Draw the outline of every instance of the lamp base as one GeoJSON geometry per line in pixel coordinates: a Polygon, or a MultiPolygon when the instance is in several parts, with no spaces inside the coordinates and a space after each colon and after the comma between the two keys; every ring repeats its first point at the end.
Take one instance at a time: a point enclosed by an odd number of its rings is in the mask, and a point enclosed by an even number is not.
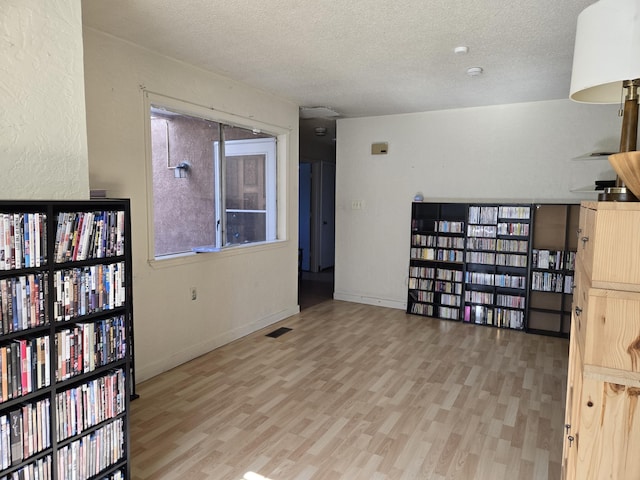
{"type": "Polygon", "coordinates": [[[603,192],[598,195],[598,201],[607,201],[630,202],[636,202],[640,200],[626,187],[608,187],[603,192]]]}

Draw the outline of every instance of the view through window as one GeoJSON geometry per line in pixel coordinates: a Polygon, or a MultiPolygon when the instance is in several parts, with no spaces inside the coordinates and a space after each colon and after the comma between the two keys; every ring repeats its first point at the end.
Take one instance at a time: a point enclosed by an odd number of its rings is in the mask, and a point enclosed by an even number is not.
{"type": "Polygon", "coordinates": [[[228,246],[276,240],[276,137],[256,130],[234,126],[169,109],[160,105],[151,105],[150,114],[151,149],[153,185],[154,237],[155,257],[195,251],[209,251],[228,246]]]}

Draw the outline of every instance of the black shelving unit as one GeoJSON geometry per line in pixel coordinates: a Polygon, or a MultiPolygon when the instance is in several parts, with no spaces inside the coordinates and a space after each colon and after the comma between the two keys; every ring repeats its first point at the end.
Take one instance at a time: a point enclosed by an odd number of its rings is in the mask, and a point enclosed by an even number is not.
{"type": "Polygon", "coordinates": [[[469,203],[441,203],[417,202],[412,204],[411,253],[410,258],[407,312],[420,315],[521,330],[525,330],[528,302],[528,276],[531,223],[531,204],[469,203]]]}
{"type": "Polygon", "coordinates": [[[530,288],[530,302],[528,328],[529,332],[564,337],[568,337],[570,330],[575,254],[577,250],[577,232],[579,220],[580,204],[536,204],[534,210],[534,229],[532,241],[532,258],[530,288]]]}
{"type": "Polygon", "coordinates": [[[465,205],[451,203],[413,203],[412,210],[411,245],[407,313],[429,316],[451,320],[460,320],[463,294],[464,236],[467,214],[465,205]]]}
{"type": "Polygon", "coordinates": [[[465,268],[465,303],[463,320],[472,323],[522,330],[526,324],[527,292],[527,276],[531,209],[530,205],[520,204],[470,204],[469,209],[469,218],[466,241],[465,268]]]}
{"type": "Polygon", "coordinates": [[[526,331],[532,333],[567,337],[570,330],[574,267],[579,217],[579,204],[464,203],[414,202],[412,206],[411,227],[411,248],[408,287],[407,313],[526,331]]]}
{"type": "Polygon", "coordinates": [[[129,454],[129,404],[132,393],[132,281],[130,205],[127,199],[103,199],[82,201],[0,201],[0,304],[1,308],[0,337],[0,478],[72,478],[94,478],[130,479],[129,454]]]}

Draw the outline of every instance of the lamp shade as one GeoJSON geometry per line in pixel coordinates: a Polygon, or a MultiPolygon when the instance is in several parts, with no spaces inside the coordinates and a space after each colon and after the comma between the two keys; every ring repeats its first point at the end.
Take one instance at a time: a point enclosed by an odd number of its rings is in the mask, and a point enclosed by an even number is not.
{"type": "Polygon", "coordinates": [[[640,0],[600,0],[582,11],[578,18],[570,92],[570,97],[573,101],[588,103],[617,103],[621,101],[622,81],[640,78],[640,0]]]}

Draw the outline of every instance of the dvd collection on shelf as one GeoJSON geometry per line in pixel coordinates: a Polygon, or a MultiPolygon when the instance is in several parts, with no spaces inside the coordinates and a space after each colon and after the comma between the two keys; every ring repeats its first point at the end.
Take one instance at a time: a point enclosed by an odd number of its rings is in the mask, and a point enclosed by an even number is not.
{"type": "Polygon", "coordinates": [[[54,288],[55,296],[53,316],[53,321],[60,321],[120,307],[125,303],[125,266],[124,262],[111,263],[57,270],[54,275],[54,288]]]}
{"type": "Polygon", "coordinates": [[[575,251],[533,248],[537,204],[487,204],[414,202],[412,206],[411,239],[407,312],[415,314],[526,331],[530,292],[535,290],[566,293],[572,291],[575,251]],[[436,282],[442,276],[445,284],[436,282]]]}
{"type": "Polygon", "coordinates": [[[532,249],[532,268],[536,271],[532,271],[531,280],[531,289],[537,291],[563,293],[571,294],[573,291],[573,272],[575,268],[575,252],[567,251],[556,251],[541,249],[532,249]]]}
{"type": "Polygon", "coordinates": [[[114,480],[129,478],[128,410],[131,393],[130,323],[131,319],[131,268],[129,200],[102,199],[85,201],[0,201],[0,480],[51,480],[96,478],[114,480]]]}
{"type": "Polygon", "coordinates": [[[47,214],[43,212],[10,212],[8,213],[0,213],[0,270],[10,270],[34,267],[39,267],[47,261],[47,214]]]}
{"type": "Polygon", "coordinates": [[[0,336],[16,331],[29,329],[45,325],[48,320],[46,297],[48,285],[48,273],[40,272],[0,279],[0,336]]]}
{"type": "Polygon", "coordinates": [[[55,375],[56,381],[62,381],[84,373],[92,372],[97,368],[124,359],[126,352],[126,333],[124,315],[88,323],[77,324],[74,328],[60,330],[56,332],[55,340],[57,361],[55,375]]]}
{"type": "Polygon", "coordinates": [[[0,368],[1,376],[0,403],[9,400],[23,396],[50,385],[50,336],[40,336],[33,338],[20,338],[0,347],[0,368]]]}

